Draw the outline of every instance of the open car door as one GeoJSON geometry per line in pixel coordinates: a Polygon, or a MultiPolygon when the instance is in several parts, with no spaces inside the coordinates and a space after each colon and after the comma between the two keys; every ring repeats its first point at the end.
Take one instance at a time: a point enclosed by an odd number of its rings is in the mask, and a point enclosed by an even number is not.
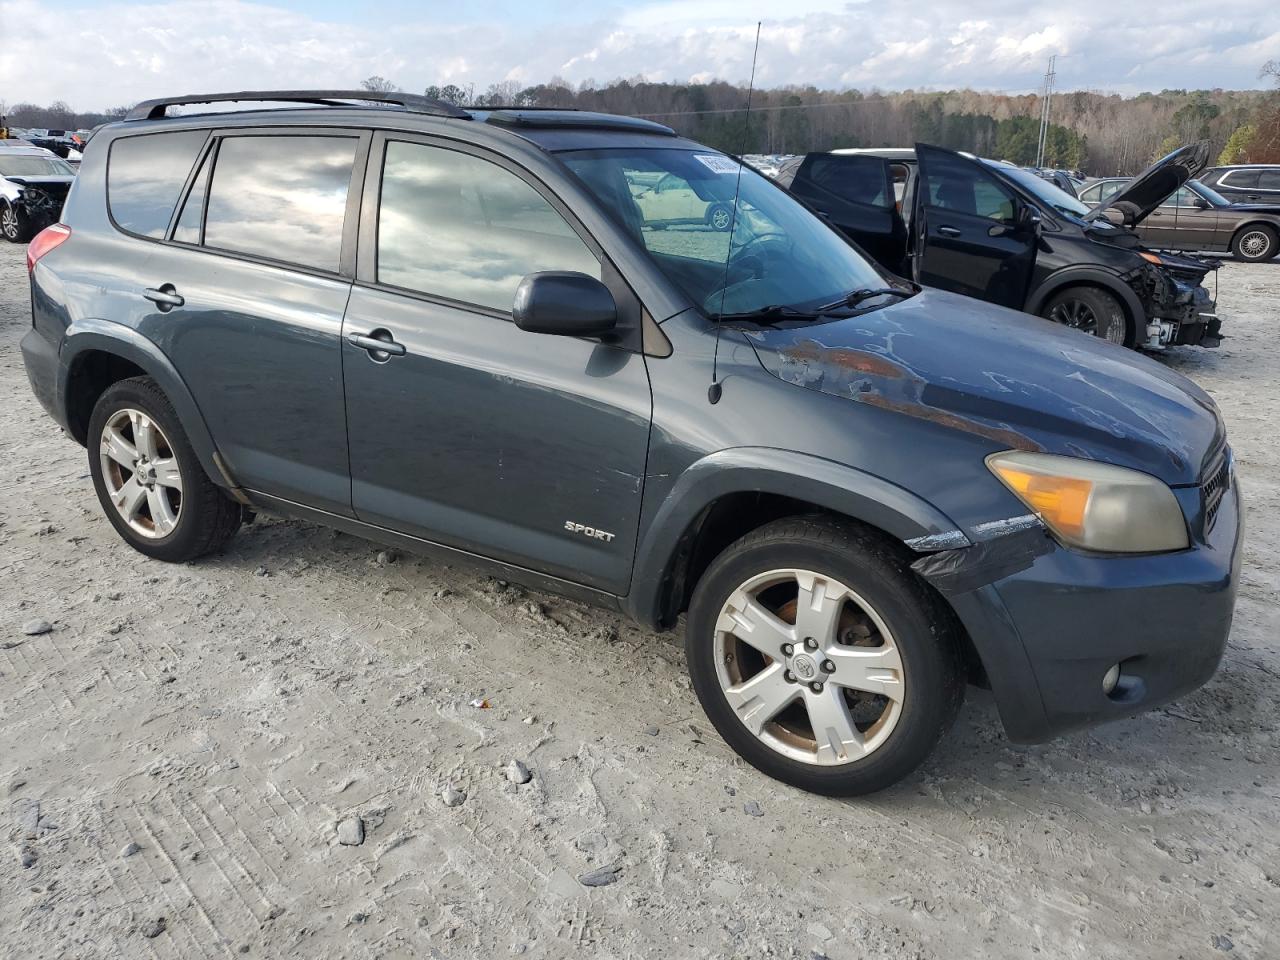
{"type": "Polygon", "coordinates": [[[1039,217],[985,164],[950,150],[922,144],[915,145],[918,168],[912,223],[912,274],[918,282],[1019,310],[1023,307],[1034,266],[1039,233],[1039,217]]]}
{"type": "Polygon", "coordinates": [[[810,153],[789,170],[781,170],[778,181],[820,214],[885,268],[896,274],[905,275],[907,231],[896,201],[889,161],[875,156],[810,153]]]}

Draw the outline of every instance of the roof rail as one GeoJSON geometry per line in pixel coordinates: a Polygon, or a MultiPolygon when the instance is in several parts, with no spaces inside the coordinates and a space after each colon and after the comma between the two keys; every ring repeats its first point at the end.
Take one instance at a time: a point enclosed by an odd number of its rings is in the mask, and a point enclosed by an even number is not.
{"type": "Polygon", "coordinates": [[[232,102],[291,102],[331,106],[351,106],[345,101],[359,101],[381,103],[400,107],[409,112],[462,119],[470,119],[470,114],[455,105],[413,94],[363,90],[256,90],[206,94],[197,94],[160,98],[143,101],[134,106],[124,118],[128,121],[165,118],[168,107],[191,104],[206,104],[232,102]]]}

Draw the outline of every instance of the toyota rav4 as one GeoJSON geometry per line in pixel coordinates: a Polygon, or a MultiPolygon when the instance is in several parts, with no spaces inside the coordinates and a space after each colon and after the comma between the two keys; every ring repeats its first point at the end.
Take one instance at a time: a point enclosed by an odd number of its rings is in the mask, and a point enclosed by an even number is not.
{"type": "Polygon", "coordinates": [[[968,682],[990,686],[1009,737],[1029,743],[1168,701],[1204,683],[1215,671],[1231,624],[1241,545],[1240,507],[1230,451],[1214,401],[1183,377],[1111,343],[972,298],[917,286],[880,267],[784,190],[729,157],[646,120],[568,111],[465,109],[406,95],[325,91],[240,93],[147,102],[92,137],[61,219],[28,247],[34,325],[21,342],[32,389],[53,418],[84,446],[101,507],[124,542],[152,558],[186,563],[223,546],[252,509],[306,518],[387,543],[469,559],[504,577],[618,610],[655,629],[683,624],[693,688],[718,732],[753,766],[817,793],[858,794],[893,784],[920,764],[954,719],[968,682]],[[174,104],[284,100],[285,108],[166,116],[174,104]],[[680,217],[646,200],[657,183],[685,197],[680,217]]]}

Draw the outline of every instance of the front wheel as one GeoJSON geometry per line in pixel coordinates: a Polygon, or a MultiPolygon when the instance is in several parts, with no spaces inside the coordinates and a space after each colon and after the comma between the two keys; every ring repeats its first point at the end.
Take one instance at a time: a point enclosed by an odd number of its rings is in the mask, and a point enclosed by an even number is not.
{"type": "Polygon", "coordinates": [[[729,230],[732,224],[732,211],[728,205],[716,203],[707,210],[706,221],[716,232],[724,232],[729,230]]]}
{"type": "Polygon", "coordinates": [[[165,561],[186,562],[221,548],[240,526],[242,508],[208,479],[167,397],[150,377],[140,377],[116,382],[103,393],[94,408],[90,422],[88,442],[91,475],[103,510],[121,537],[142,554],[165,561]]]}
{"type": "Polygon", "coordinates": [[[1080,286],[1066,289],[1055,294],[1045,305],[1042,315],[1049,320],[1081,331],[1119,345],[1130,345],[1131,341],[1128,321],[1120,301],[1110,293],[1095,287],[1080,286]]]}
{"type": "Polygon", "coordinates": [[[1276,230],[1266,225],[1252,225],[1240,230],[1232,241],[1232,252],[1237,259],[1249,262],[1261,262],[1280,254],[1280,244],[1276,230]]]}
{"type": "Polygon", "coordinates": [[[921,764],[952,722],[963,698],[964,677],[945,611],[896,553],[874,534],[852,524],[820,518],[798,518],[773,522],[733,543],[711,565],[697,584],[687,619],[686,648],[694,688],[711,722],[737,754],[769,776],[809,791],[834,796],[860,795],[882,789],[900,780],[921,764]]]}
{"type": "Polygon", "coordinates": [[[0,234],[8,241],[14,243],[25,243],[29,241],[34,232],[29,221],[23,211],[9,203],[4,203],[0,208],[0,234]]]}

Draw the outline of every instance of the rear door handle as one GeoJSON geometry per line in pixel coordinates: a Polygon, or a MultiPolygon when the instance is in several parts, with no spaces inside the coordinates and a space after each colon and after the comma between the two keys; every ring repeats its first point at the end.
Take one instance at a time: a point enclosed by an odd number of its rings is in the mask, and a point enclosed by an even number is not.
{"type": "Polygon", "coordinates": [[[961,236],[961,230],[947,225],[942,225],[937,228],[939,234],[949,237],[956,238],[961,236]]]}
{"type": "Polygon", "coordinates": [[[176,288],[171,284],[166,283],[157,288],[146,288],[143,292],[143,297],[157,304],[161,310],[165,311],[174,307],[180,307],[184,305],[185,301],[183,297],[177,293],[176,288]]]}
{"type": "Polygon", "coordinates": [[[391,356],[403,356],[407,352],[405,346],[393,340],[391,332],[382,327],[372,331],[367,335],[352,333],[347,334],[347,341],[354,346],[366,350],[372,359],[378,362],[386,362],[391,356]]]}

